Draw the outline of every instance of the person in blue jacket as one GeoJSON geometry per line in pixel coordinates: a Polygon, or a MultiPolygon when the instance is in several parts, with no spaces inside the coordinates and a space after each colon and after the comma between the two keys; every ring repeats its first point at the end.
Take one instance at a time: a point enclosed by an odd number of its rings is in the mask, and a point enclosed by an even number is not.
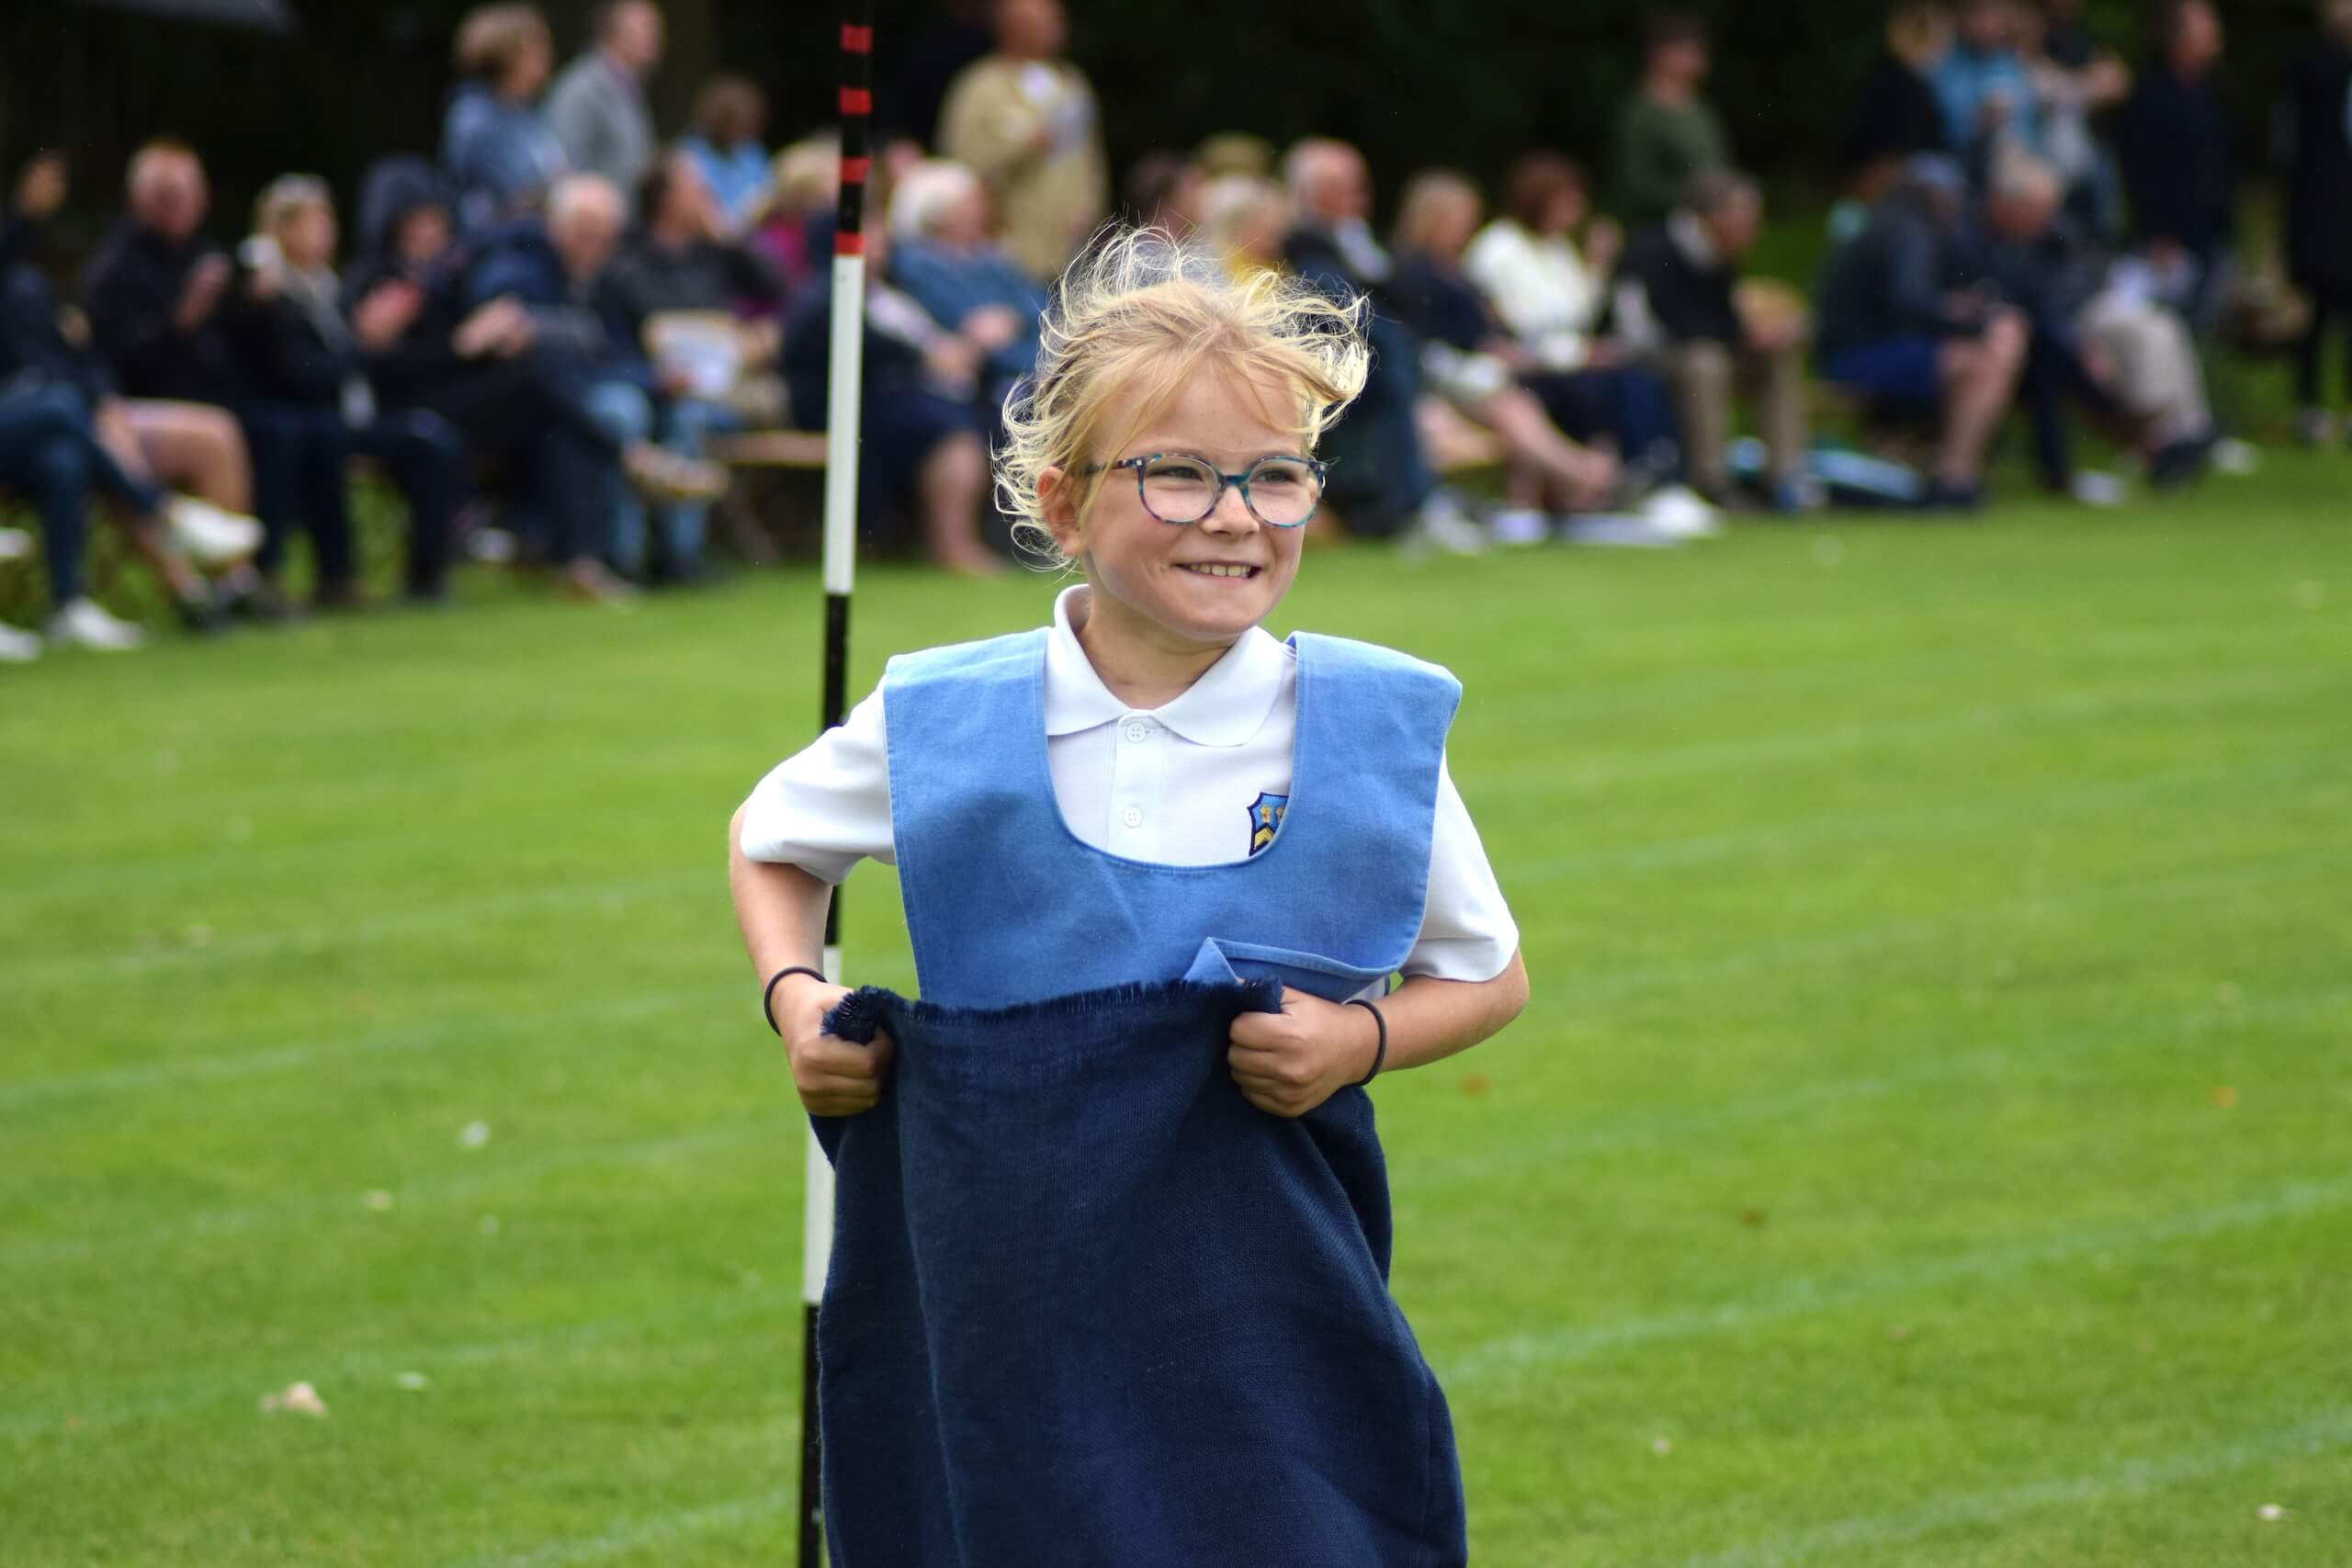
{"type": "Polygon", "coordinates": [[[1443,670],[1368,643],[1262,629],[1294,581],[1325,477],[1315,441],[1363,382],[1364,305],[1270,275],[1236,284],[1214,260],[1149,229],[1105,238],[1060,281],[1035,373],[1008,410],[997,485],[1024,543],[1079,573],[1042,628],[899,657],[847,721],[763,778],[730,824],[730,878],[740,923],[797,1089],[837,1169],[837,1228],[817,1336],[829,1551],[840,1564],[1464,1562],[1465,1514],[1446,1403],[1385,1285],[1392,1225],[1367,1083],[1464,1051],[1510,1022],[1528,997],[1516,928],[1444,760],[1460,684],[1443,670]],[[831,985],[816,966],[831,889],[864,857],[897,864],[922,1000],[831,985]]]}

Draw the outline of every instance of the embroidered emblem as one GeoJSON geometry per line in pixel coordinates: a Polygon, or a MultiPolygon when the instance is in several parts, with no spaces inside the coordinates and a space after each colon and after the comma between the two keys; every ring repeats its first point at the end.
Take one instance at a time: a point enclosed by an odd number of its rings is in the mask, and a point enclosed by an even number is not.
{"type": "Polygon", "coordinates": [[[1261,792],[1249,809],[1250,824],[1250,855],[1253,857],[1272,843],[1279,830],[1287,808],[1288,795],[1261,792]]]}

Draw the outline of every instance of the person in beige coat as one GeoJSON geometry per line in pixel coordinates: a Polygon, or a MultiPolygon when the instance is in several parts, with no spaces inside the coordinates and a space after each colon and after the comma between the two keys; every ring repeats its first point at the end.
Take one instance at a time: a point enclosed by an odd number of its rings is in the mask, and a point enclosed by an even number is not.
{"type": "Polygon", "coordinates": [[[974,169],[986,180],[996,206],[1001,247],[1025,270],[1041,281],[1053,279],[1102,220],[1108,209],[1108,176],[1096,100],[1082,74],[1060,57],[1068,25],[1060,0],[999,0],[992,11],[997,50],[963,70],[951,85],[943,107],[939,135],[942,155],[974,169]]]}

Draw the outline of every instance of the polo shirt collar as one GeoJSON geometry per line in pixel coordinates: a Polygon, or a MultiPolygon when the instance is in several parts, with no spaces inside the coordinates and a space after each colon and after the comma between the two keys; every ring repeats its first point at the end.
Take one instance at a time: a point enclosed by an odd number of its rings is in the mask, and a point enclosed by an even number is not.
{"type": "MultiPolygon", "coordinates": [[[[1261,728],[1279,696],[1290,657],[1286,646],[1260,627],[1251,628],[1186,691],[1151,713],[1155,719],[1185,739],[1207,747],[1228,748],[1244,744],[1261,728]]],[[[1044,704],[1048,736],[1073,734],[1117,720],[1131,710],[1106,688],[1080,643],[1071,619],[1075,608],[1082,616],[1085,584],[1067,588],[1057,597],[1046,651],[1044,704]]]]}

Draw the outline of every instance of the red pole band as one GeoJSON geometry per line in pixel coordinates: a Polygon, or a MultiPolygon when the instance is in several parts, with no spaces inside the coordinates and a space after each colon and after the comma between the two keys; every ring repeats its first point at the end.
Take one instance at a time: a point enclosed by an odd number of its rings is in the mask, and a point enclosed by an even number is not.
{"type": "Polygon", "coordinates": [[[841,47],[843,51],[861,54],[870,53],[872,43],[872,30],[870,27],[849,24],[844,24],[842,28],[841,39],[841,47]]]}
{"type": "Polygon", "coordinates": [[[843,184],[863,184],[869,178],[871,160],[868,156],[843,157],[840,163],[839,177],[843,184]]]}
{"type": "Polygon", "coordinates": [[[861,232],[836,231],[833,250],[836,255],[863,255],[865,252],[864,236],[861,232]]]}
{"type": "Polygon", "coordinates": [[[845,116],[865,116],[871,112],[871,92],[864,87],[842,86],[840,90],[839,111],[845,116]]]}

